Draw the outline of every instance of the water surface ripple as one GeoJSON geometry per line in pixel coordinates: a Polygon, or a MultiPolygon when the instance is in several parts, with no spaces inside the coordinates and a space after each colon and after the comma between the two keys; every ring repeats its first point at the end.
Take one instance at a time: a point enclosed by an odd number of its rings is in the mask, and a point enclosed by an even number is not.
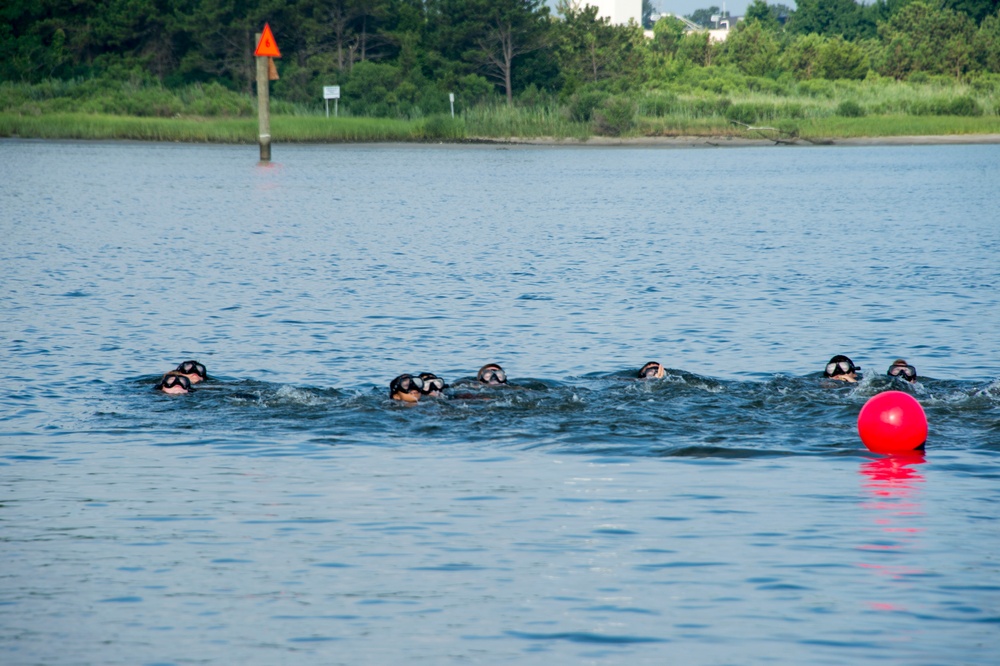
{"type": "Polygon", "coordinates": [[[275,164],[261,167],[249,147],[2,140],[0,167],[0,342],[3,388],[0,392],[0,557],[0,659],[4,664],[389,663],[993,664],[1000,613],[1000,489],[1000,230],[995,201],[1000,145],[701,150],[480,146],[274,146],[275,164]],[[889,389],[908,391],[923,404],[930,426],[927,456],[899,459],[866,454],[856,434],[857,412],[869,397],[889,389]],[[389,401],[385,387],[396,373],[433,371],[455,385],[446,398],[408,407],[389,401]],[[150,390],[160,374],[189,357],[206,363],[212,379],[189,396],[165,396],[150,390]],[[838,352],[864,368],[858,385],[826,386],[819,371],[838,352]],[[487,360],[502,363],[515,386],[493,390],[463,386],[487,360]],[[911,386],[884,376],[898,356],[916,365],[921,381],[911,386]],[[670,368],[662,380],[637,382],[634,371],[651,359],[670,368]]]}

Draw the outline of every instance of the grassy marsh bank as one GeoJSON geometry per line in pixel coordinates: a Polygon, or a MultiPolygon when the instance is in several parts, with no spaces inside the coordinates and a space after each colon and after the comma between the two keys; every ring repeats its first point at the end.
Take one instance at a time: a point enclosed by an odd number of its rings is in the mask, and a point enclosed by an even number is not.
{"type": "MultiPolygon", "coordinates": [[[[435,117],[411,121],[387,119],[274,116],[272,120],[272,142],[278,143],[419,142],[522,139],[586,140],[597,137],[587,124],[536,117],[521,121],[508,117],[452,119],[435,117]]],[[[891,115],[856,118],[828,117],[754,125],[764,129],[749,129],[721,119],[640,118],[634,130],[614,138],[666,138],[681,137],[825,140],[911,136],[990,135],[1000,134],[1000,117],[952,117],[891,115]]],[[[100,140],[137,140],[181,142],[255,144],[257,139],[257,120],[247,118],[148,118],[72,113],[25,116],[0,112],[0,137],[100,140]]]]}
{"type": "MultiPolygon", "coordinates": [[[[916,83],[880,79],[869,81],[805,81],[765,90],[656,90],[628,95],[577,95],[561,101],[550,96],[523,100],[511,107],[498,102],[461,109],[456,119],[444,114],[394,118],[356,116],[326,117],[322,106],[298,105],[272,99],[272,136],[274,142],[372,142],[531,139],[586,140],[592,137],[624,138],[708,137],[832,139],[836,138],[1000,134],[1000,76],[967,84],[938,78],[916,83]]],[[[257,128],[255,98],[212,84],[173,89],[146,83],[83,80],[28,84],[0,83],[0,136],[29,138],[114,139],[255,144],[257,128]]]]}

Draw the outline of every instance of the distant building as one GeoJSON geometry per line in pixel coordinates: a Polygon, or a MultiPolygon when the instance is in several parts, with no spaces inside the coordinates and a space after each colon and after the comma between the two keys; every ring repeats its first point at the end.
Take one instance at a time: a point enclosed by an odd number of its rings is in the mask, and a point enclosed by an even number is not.
{"type": "MultiPolygon", "coordinates": [[[[726,40],[730,31],[731,27],[735,27],[736,23],[743,20],[743,16],[732,17],[727,14],[724,16],[712,16],[714,27],[706,29],[692,22],[687,18],[678,16],[668,13],[658,14],[654,13],[651,18],[654,23],[661,18],[666,17],[673,17],[685,24],[685,33],[698,32],[708,32],[710,41],[715,42],[722,42],[726,40]]],[[[644,31],[647,38],[652,39],[654,35],[652,30],[644,31]]]]}
{"type": "Polygon", "coordinates": [[[630,20],[634,20],[636,24],[641,25],[642,21],[642,0],[583,0],[577,4],[581,6],[590,5],[598,9],[597,18],[609,17],[612,24],[626,25],[630,20]]]}
{"type": "Polygon", "coordinates": [[[711,42],[722,42],[726,40],[731,29],[735,27],[736,23],[743,20],[742,16],[735,17],[727,15],[716,19],[715,24],[715,28],[708,30],[711,42]]]}

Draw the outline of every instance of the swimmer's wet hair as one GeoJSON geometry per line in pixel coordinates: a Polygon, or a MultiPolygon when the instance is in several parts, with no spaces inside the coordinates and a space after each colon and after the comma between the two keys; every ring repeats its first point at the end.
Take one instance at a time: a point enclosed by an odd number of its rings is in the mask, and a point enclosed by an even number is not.
{"type": "Polygon", "coordinates": [[[638,372],[637,377],[641,379],[647,378],[649,374],[648,371],[649,369],[654,368],[658,370],[662,367],[660,363],[655,361],[650,361],[643,365],[641,369],[638,372]]]}

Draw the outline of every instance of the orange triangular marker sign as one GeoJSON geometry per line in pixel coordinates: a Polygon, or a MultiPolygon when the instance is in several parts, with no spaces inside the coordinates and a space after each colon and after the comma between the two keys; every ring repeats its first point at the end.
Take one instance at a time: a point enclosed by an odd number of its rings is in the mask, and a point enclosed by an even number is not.
{"type": "Polygon", "coordinates": [[[269,24],[265,23],[264,29],[254,54],[256,56],[281,57],[281,55],[271,30],[269,24]]]}

